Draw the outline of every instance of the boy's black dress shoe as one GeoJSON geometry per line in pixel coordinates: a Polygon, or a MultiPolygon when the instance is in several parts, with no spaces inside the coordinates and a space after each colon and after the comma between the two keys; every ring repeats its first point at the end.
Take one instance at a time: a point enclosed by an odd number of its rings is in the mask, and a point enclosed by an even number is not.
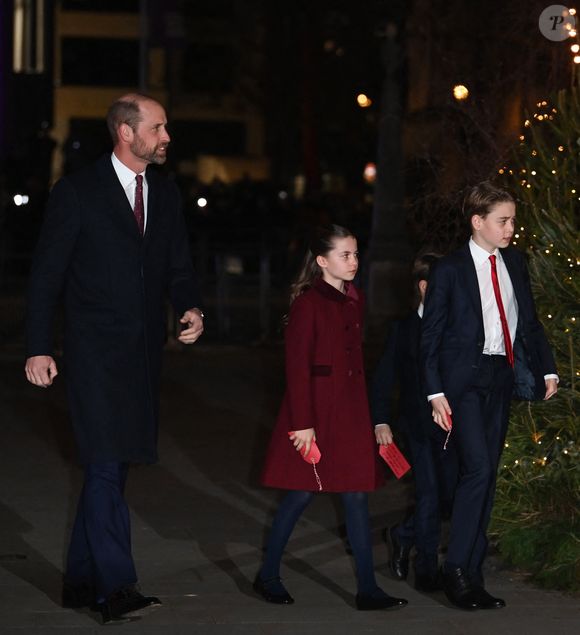
{"type": "Polygon", "coordinates": [[[471,584],[464,570],[460,568],[456,568],[448,571],[443,570],[443,587],[446,595],[450,602],[459,608],[466,610],[472,610],[480,608],[478,600],[478,595],[475,589],[471,584]]]}
{"type": "Polygon", "coordinates": [[[389,610],[402,608],[409,603],[406,599],[391,597],[386,594],[378,596],[359,594],[357,594],[355,598],[357,610],[379,610],[384,609],[389,610]]]}
{"type": "Polygon", "coordinates": [[[109,595],[104,602],[98,605],[103,621],[105,624],[113,621],[140,615],[144,610],[160,606],[161,602],[158,598],[151,596],[144,596],[138,591],[134,585],[129,585],[118,590],[109,595]]]}
{"type": "Polygon", "coordinates": [[[473,587],[475,594],[476,599],[479,609],[494,609],[503,608],[507,605],[503,599],[494,597],[489,594],[482,586],[475,586],[473,587]]]}
{"type": "Polygon", "coordinates": [[[390,569],[394,577],[399,580],[406,580],[409,569],[409,558],[411,547],[403,546],[400,543],[395,531],[397,526],[394,526],[389,529],[385,529],[383,532],[383,538],[388,545],[390,541],[391,551],[390,569]]]}
{"type": "Polygon", "coordinates": [[[265,601],[276,604],[293,604],[294,600],[284,588],[279,577],[273,578],[264,581],[257,575],[253,584],[253,589],[262,596],[265,601]],[[274,583],[280,589],[273,589],[268,587],[274,583]]]}
{"type": "Polygon", "coordinates": [[[93,586],[86,583],[75,585],[65,581],[64,580],[62,590],[62,604],[63,608],[78,609],[88,607],[94,610],[96,605],[95,594],[95,589],[93,586]]]}

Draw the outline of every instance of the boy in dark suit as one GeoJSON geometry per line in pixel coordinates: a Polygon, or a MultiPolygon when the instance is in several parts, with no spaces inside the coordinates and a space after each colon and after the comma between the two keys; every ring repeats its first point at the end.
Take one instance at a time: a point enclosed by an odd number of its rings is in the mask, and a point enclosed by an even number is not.
{"type": "Polygon", "coordinates": [[[482,568],[487,548],[486,532],[492,509],[497,469],[507,430],[510,402],[515,383],[519,393],[529,399],[538,398],[548,399],[557,392],[557,378],[555,363],[542,326],[537,317],[524,256],[510,245],[515,225],[515,204],[511,194],[485,181],[468,191],[464,204],[464,214],[471,226],[471,239],[459,250],[440,260],[432,273],[426,297],[420,348],[426,395],[431,405],[433,419],[443,430],[452,432],[459,458],[460,474],[453,505],[449,546],[443,570],[444,589],[451,603],[462,609],[502,608],[506,603],[485,591],[482,568]]]}
{"type": "Polygon", "coordinates": [[[430,409],[421,386],[419,359],[419,343],[423,305],[431,267],[438,257],[433,254],[425,254],[414,260],[413,277],[419,301],[418,308],[403,319],[395,322],[387,340],[385,349],[376,371],[372,387],[371,408],[377,443],[384,445],[392,442],[392,433],[389,423],[394,421],[392,400],[395,384],[399,387],[399,415],[396,421],[396,428],[405,438],[415,482],[415,512],[402,523],[384,531],[385,541],[390,538],[392,551],[390,566],[394,577],[401,580],[407,579],[410,550],[415,546],[415,587],[421,591],[433,591],[440,587],[438,575],[438,551],[442,510],[450,508],[457,475],[457,460],[453,448],[444,449],[445,432],[433,425],[430,409]]]}

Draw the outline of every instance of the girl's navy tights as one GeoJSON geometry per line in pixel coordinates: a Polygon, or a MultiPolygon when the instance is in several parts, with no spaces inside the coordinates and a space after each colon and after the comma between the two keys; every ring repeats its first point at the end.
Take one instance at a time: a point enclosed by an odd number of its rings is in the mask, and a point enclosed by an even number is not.
{"type": "MultiPolygon", "coordinates": [[[[344,509],[348,537],[353,553],[356,566],[358,593],[372,595],[377,589],[377,584],[375,579],[372,552],[368,505],[368,498],[366,492],[348,492],[340,494],[344,509]]],[[[274,518],[267,545],[265,560],[259,575],[261,579],[265,581],[280,577],[280,565],[283,552],[297,521],[314,496],[313,492],[291,490],[283,499],[274,518]]]]}

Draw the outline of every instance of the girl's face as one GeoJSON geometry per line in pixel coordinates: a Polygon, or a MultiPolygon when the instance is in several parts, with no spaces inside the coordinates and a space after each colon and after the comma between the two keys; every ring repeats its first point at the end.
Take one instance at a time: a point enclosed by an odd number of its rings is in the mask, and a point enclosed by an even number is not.
{"type": "Polygon", "coordinates": [[[326,254],[317,256],[316,261],[321,268],[324,281],[342,291],[344,287],[344,282],[353,280],[358,270],[358,259],[357,242],[355,238],[351,236],[350,237],[338,238],[333,241],[333,248],[326,254]]]}

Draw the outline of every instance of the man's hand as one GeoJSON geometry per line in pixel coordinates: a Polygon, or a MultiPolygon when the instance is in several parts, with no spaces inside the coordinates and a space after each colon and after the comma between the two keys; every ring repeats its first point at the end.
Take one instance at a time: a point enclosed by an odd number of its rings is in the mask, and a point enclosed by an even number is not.
{"type": "Polygon", "coordinates": [[[179,341],[185,344],[192,344],[200,337],[204,330],[202,312],[196,308],[192,308],[184,313],[180,320],[180,324],[185,324],[188,326],[183,330],[182,330],[178,338],[179,341]]]}
{"type": "Polygon", "coordinates": [[[28,358],[25,365],[25,371],[28,381],[34,385],[45,388],[52,385],[54,379],[58,374],[56,363],[51,356],[41,355],[39,356],[33,356],[28,358]]]}
{"type": "Polygon", "coordinates": [[[553,395],[557,393],[558,387],[558,382],[554,378],[550,378],[545,380],[546,387],[546,391],[545,395],[544,400],[550,399],[553,395]]]}
{"type": "Polygon", "coordinates": [[[293,432],[289,437],[293,444],[296,450],[299,451],[304,447],[305,448],[304,455],[306,456],[309,454],[312,441],[316,439],[314,427],[308,429],[298,430],[293,432]]]}
{"type": "Polygon", "coordinates": [[[452,428],[447,416],[453,413],[445,396],[439,396],[432,399],[430,402],[432,409],[432,413],[433,419],[437,425],[439,425],[443,430],[447,432],[452,428]]]}
{"type": "Polygon", "coordinates": [[[387,424],[380,424],[375,427],[375,435],[377,444],[382,445],[390,445],[393,441],[393,437],[391,427],[387,424]]]}

